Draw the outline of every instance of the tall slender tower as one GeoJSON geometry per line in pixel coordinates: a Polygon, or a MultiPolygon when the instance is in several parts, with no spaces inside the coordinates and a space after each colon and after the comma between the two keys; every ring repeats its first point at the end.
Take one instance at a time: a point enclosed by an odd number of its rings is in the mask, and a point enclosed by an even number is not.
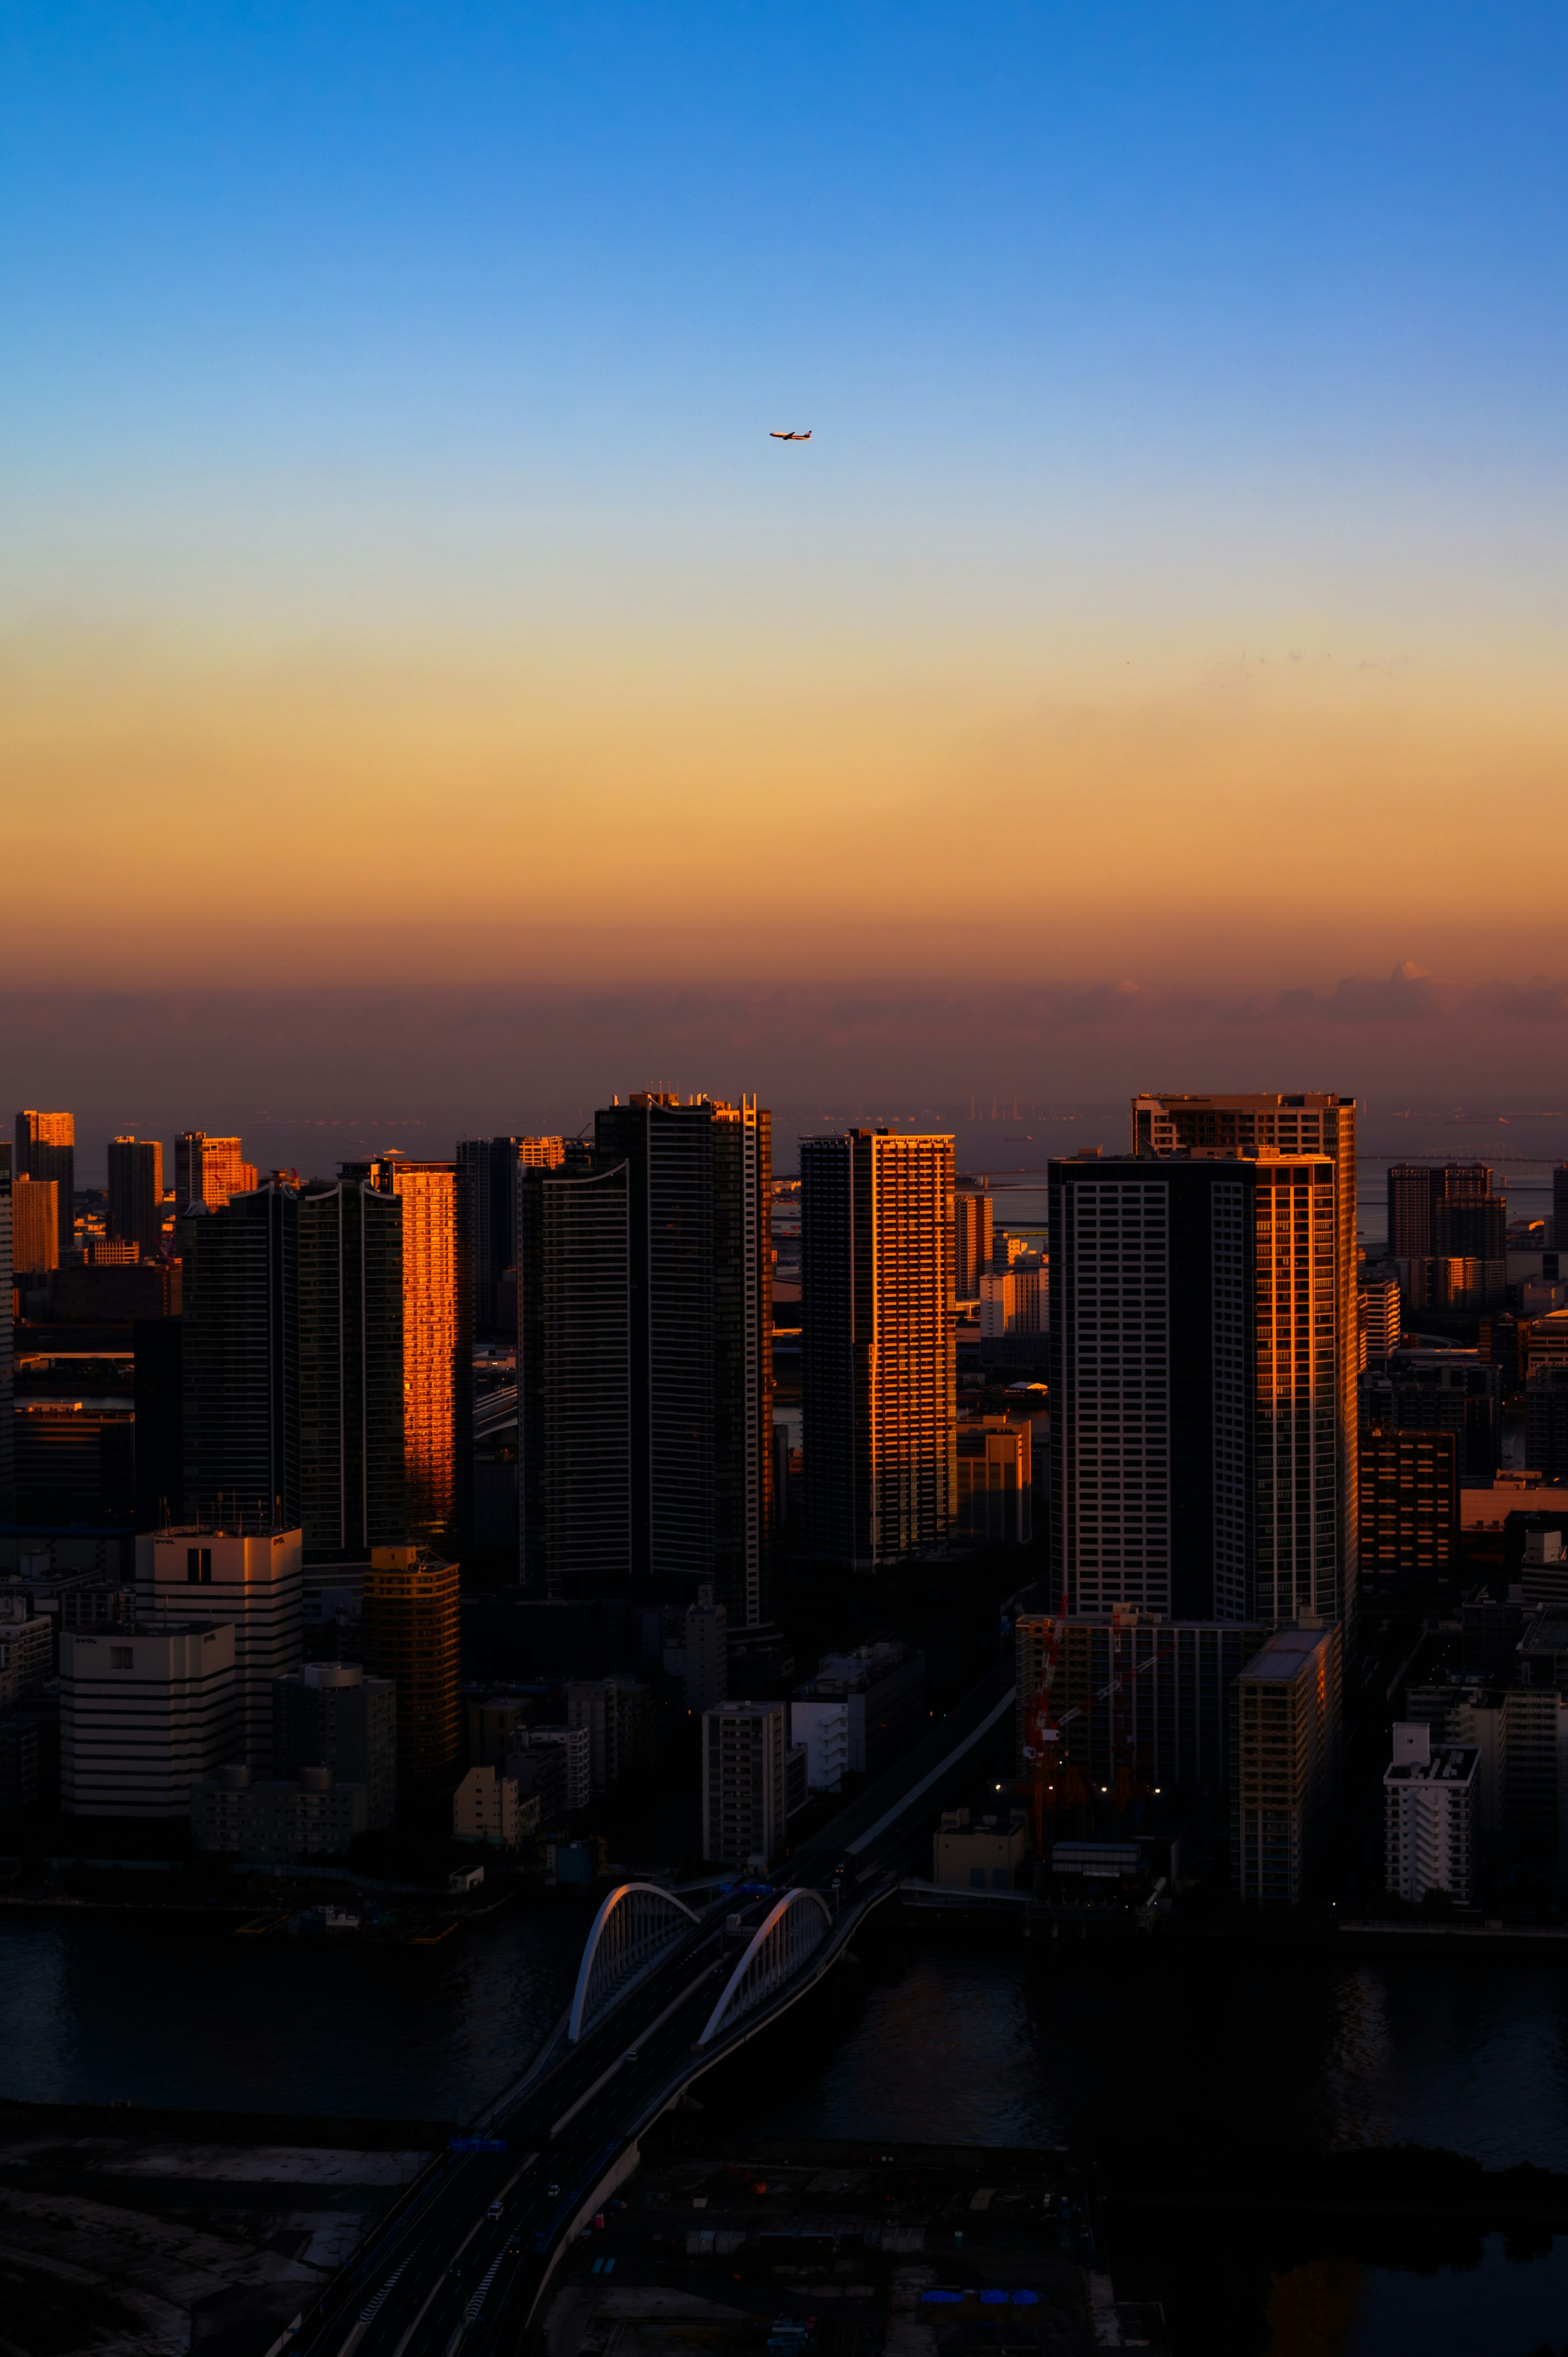
{"type": "Polygon", "coordinates": [[[59,1265],[69,1264],[74,1242],[74,1117],[70,1113],[27,1110],[16,1113],[15,1125],[16,1150],[12,1168],[12,1177],[56,1181],[58,1187],[59,1265]]]}
{"type": "Polygon", "coordinates": [[[524,1586],[547,1594],[622,1591],[632,1577],[630,1252],[628,1164],[622,1161],[567,1169],[526,1166],[519,1170],[518,1246],[518,1341],[520,1577],[524,1586]]]}
{"type": "Polygon", "coordinates": [[[239,1197],[217,1212],[193,1208],[178,1222],[182,1269],[182,1430],[185,1518],[205,1525],[235,1527],[242,1516],[294,1528],[299,1522],[299,1433],[298,1198],[290,1189],[271,1186],[239,1197]]]}
{"type": "Polygon", "coordinates": [[[739,1104],[643,1092],[598,1112],[592,1163],[521,1169],[518,1216],[520,1508],[523,1578],[549,1589],[631,1578],[671,1600],[710,1584],[734,1628],[764,1619],[771,1505],[771,1267],[769,1237],[770,1118],[750,1097],[739,1104]]]}
{"type": "Polygon", "coordinates": [[[456,1161],[416,1160],[392,1156],[341,1165],[341,1177],[401,1199],[402,1235],[404,1518],[409,1543],[435,1547],[460,1545],[471,1518],[473,1385],[472,1364],[472,1288],[466,1195],[456,1161]]]}
{"type": "Polygon", "coordinates": [[[361,1559],[369,1547],[403,1544],[405,1535],[403,1200],[361,1180],[346,1179],[310,1186],[300,1196],[297,1213],[298,1387],[300,1506],[304,1544],[315,1554],[361,1559]]]}
{"type": "Polygon", "coordinates": [[[988,1190],[961,1188],[955,1194],[955,1294],[958,1300],[973,1301],[980,1297],[982,1277],[992,1266],[993,1244],[993,1200],[988,1190]]]}
{"type": "Polygon", "coordinates": [[[163,1214],[163,1168],[161,1142],[122,1136],[112,1139],[107,1149],[109,1223],[113,1237],[134,1243],[142,1259],[156,1259],[161,1247],[163,1214]]]}
{"type": "Polygon", "coordinates": [[[499,1331],[499,1286],[505,1272],[517,1264],[516,1217],[519,1170],[524,1168],[559,1168],[567,1157],[567,1142],[564,1137],[505,1135],[458,1140],[455,1156],[467,1189],[473,1278],[474,1331],[486,1336],[499,1331]]]}
{"type": "Polygon", "coordinates": [[[1255,1305],[1255,1554],[1251,1576],[1256,1618],[1278,1621],[1311,1611],[1328,1620],[1353,1619],[1357,1584],[1359,1330],[1356,1287],[1356,1107],[1353,1100],[1323,1094],[1139,1095],[1132,1103],[1133,1154],[1256,1161],[1255,1305]]]}
{"type": "Polygon", "coordinates": [[[956,1381],[954,1325],[953,1137],[856,1129],[843,1135],[804,1139],[801,1147],[802,1375],[806,1545],[814,1555],[870,1570],[947,1536],[956,1502],[956,1381]]]}

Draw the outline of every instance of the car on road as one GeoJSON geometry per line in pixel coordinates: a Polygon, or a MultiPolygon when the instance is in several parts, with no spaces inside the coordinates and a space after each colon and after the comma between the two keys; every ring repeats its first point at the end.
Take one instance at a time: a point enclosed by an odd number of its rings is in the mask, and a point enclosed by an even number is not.
{"type": "Polygon", "coordinates": [[[489,2206],[487,2216],[491,2219],[499,2219],[503,2213],[503,2201],[499,2197],[489,2206]]]}

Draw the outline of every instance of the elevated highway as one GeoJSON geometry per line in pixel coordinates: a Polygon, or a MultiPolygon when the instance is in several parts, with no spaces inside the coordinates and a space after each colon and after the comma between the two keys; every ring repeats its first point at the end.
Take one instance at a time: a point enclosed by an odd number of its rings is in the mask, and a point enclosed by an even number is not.
{"type": "Polygon", "coordinates": [[[288,2347],[325,2357],[499,2357],[535,2317],[561,2255],[638,2163],[638,2137],[700,2077],[775,2022],[832,1971],[866,1916],[897,1890],[898,1861],[943,1801],[968,1781],[1001,1729],[1010,1749],[1011,1674],[1000,1668],[790,1862],[787,1880],[743,1894],[627,1885],[611,1893],[595,1919],[572,1999],[526,2072],[483,2112],[465,2141],[419,2178],[288,2338],[288,2347]]]}

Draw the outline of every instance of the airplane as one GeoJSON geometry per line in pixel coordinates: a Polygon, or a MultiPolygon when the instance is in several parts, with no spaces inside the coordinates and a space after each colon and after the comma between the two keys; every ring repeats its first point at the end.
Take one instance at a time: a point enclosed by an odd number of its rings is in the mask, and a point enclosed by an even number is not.
{"type": "Polygon", "coordinates": [[[811,438],[811,429],[808,429],[804,432],[781,432],[778,430],[770,430],[770,438],[792,441],[802,441],[811,438]]]}

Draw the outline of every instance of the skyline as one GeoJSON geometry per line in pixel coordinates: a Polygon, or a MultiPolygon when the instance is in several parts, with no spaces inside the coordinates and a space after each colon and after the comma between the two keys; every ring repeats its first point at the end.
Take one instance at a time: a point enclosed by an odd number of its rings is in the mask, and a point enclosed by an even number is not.
{"type": "MultiPolygon", "coordinates": [[[[1,202],[18,225],[0,281],[19,360],[0,399],[8,448],[0,620],[7,849],[19,873],[70,876],[70,926],[41,892],[12,912],[15,956],[49,984],[349,983],[383,973],[430,982],[934,977],[975,967],[1036,982],[1317,992],[1410,961],[1466,985],[1521,975],[1511,843],[1537,840],[1557,813],[1568,725],[1561,670],[1563,26],[1546,8],[1254,16],[1240,9],[676,9],[620,4],[598,12],[281,7],[265,15],[50,6],[7,32],[1,202]]],[[[1527,971],[1568,974],[1563,952],[1531,940],[1527,971]]]]}

